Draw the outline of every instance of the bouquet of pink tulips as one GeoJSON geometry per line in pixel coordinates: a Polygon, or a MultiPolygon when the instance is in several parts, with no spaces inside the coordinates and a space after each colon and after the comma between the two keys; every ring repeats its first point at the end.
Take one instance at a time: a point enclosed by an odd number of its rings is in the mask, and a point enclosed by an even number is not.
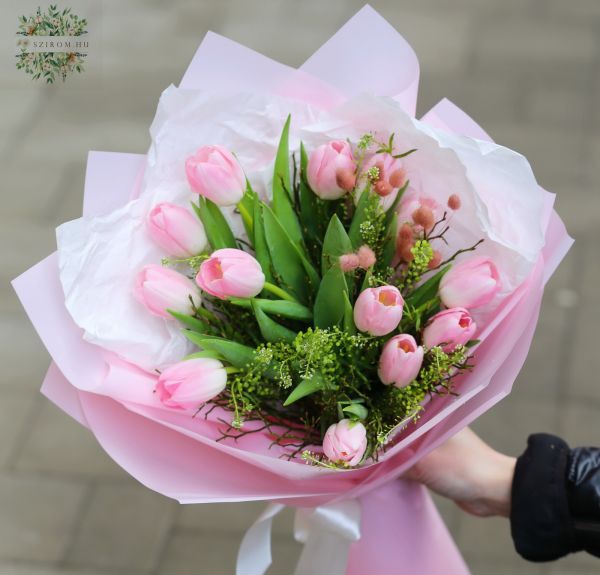
{"type": "Polygon", "coordinates": [[[445,204],[412,192],[404,160],[419,149],[404,150],[395,144],[402,136],[365,134],[357,143],[334,139],[290,158],[288,147],[289,117],[278,145],[269,203],[258,198],[233,152],[219,145],[203,146],[185,160],[186,179],[199,200],[191,204],[196,215],[184,207],[164,202],[153,206],[147,217],[149,235],[164,252],[163,265],[149,264],[140,271],[135,284],[135,295],[154,315],[182,322],[185,336],[200,349],[161,371],[154,390],[164,406],[198,417],[218,413],[220,439],[236,440],[253,433],[267,434],[280,449],[280,457],[301,457],[312,464],[344,468],[375,460],[403,424],[418,418],[427,398],[459,393],[455,380],[472,366],[469,360],[478,327],[471,314],[472,310],[493,307],[502,282],[492,258],[471,254],[483,240],[470,246],[452,245],[446,240],[455,212],[461,208],[461,197],[449,189],[445,204]],[[234,206],[246,232],[236,237],[219,207],[234,206]]]}
{"type": "Polygon", "coordinates": [[[17,278],[13,284],[53,360],[42,388],[45,395],[88,428],[116,463],[148,487],[184,503],[260,500],[272,502],[243,537],[236,575],[263,575],[270,564],[270,531],[273,518],[286,504],[296,507],[295,537],[305,545],[296,574],[360,575],[405,573],[463,575],[469,572],[424,487],[400,478],[413,464],[508,394],[528,353],[545,285],[571,244],[549,194],[538,185],[526,158],[497,144],[467,115],[444,99],[418,121],[415,116],[419,72],[416,56],[404,39],[374,11],[366,6],[296,71],[212,33],[204,39],[179,86],[164,90],[151,129],[152,145],[147,154],[89,153],[82,217],[57,228],[58,251],[17,278]],[[377,39],[377,55],[356,38],[377,39]]]}

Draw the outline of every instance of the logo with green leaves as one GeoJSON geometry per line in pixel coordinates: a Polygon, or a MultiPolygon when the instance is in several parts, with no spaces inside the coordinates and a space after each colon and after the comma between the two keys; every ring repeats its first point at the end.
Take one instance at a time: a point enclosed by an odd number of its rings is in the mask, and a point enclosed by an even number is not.
{"type": "Polygon", "coordinates": [[[18,48],[16,68],[23,70],[35,80],[44,81],[49,84],[54,83],[58,79],[65,81],[70,74],[83,72],[89,43],[85,37],[87,33],[87,20],[72,13],[71,8],[60,9],[55,5],[51,5],[44,11],[39,6],[34,15],[28,17],[24,15],[19,17],[18,39],[17,44],[18,48]]]}

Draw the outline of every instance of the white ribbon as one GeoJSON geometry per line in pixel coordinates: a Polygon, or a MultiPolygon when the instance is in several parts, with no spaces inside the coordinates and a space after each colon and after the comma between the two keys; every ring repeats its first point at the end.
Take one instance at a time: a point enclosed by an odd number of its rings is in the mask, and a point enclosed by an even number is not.
{"type": "MultiPolygon", "coordinates": [[[[348,560],[349,550],[352,543],[360,539],[360,521],[361,511],[359,502],[355,499],[311,508],[298,508],[295,515],[294,528],[294,538],[305,545],[295,571],[295,575],[344,575],[348,560]]],[[[271,532],[273,519],[285,506],[281,504],[270,504],[244,535],[239,549],[236,570],[236,575],[264,575],[272,562],[271,551],[271,532]]]]}

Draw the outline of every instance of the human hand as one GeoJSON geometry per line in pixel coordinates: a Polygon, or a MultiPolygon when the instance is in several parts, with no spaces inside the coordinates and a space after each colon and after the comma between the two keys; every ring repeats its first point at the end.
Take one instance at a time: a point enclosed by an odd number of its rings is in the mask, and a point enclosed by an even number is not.
{"type": "Polygon", "coordinates": [[[498,515],[508,517],[510,513],[511,489],[516,459],[502,454],[494,450],[484,442],[469,428],[466,428],[427,455],[408,471],[405,477],[422,483],[435,492],[454,501],[463,510],[474,515],[482,517],[498,515]]]}

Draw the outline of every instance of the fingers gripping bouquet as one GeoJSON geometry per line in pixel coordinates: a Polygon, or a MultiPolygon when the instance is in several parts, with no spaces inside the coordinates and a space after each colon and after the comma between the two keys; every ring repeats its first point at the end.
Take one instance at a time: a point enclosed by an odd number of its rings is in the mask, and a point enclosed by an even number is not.
{"type": "Polygon", "coordinates": [[[182,322],[185,336],[200,349],[160,372],[154,391],[164,406],[220,422],[217,441],[240,440],[248,434],[263,434],[279,447],[279,456],[335,469],[373,463],[392,443],[393,435],[410,419],[416,420],[431,396],[456,394],[454,380],[471,367],[469,349],[476,344],[477,325],[470,312],[492,305],[501,288],[500,275],[491,257],[462,255],[475,251],[484,238],[469,246],[453,246],[446,240],[455,214],[461,207],[461,197],[449,190],[444,204],[415,192],[408,177],[409,155],[419,153],[417,148],[402,151],[395,142],[402,141],[402,134],[390,133],[383,142],[373,133],[363,135],[358,142],[331,140],[289,158],[289,117],[279,141],[269,201],[260,200],[232,152],[219,145],[203,146],[184,161],[189,188],[199,196],[191,205],[198,219],[187,209],[164,202],[153,207],[147,217],[148,234],[165,253],[162,267],[150,263],[138,273],[134,295],[155,315],[182,322]],[[236,237],[218,206],[232,206],[243,223],[244,237],[236,237]]]}
{"type": "Polygon", "coordinates": [[[423,487],[398,478],[413,464],[508,393],[529,349],[545,284],[571,243],[552,206],[554,197],[539,187],[524,157],[493,143],[484,131],[449,102],[443,100],[419,121],[414,116],[419,69],[412,49],[386,22],[367,6],[298,70],[287,68],[216,35],[207,35],[179,86],[164,91],[151,129],[152,145],[148,155],[90,153],[88,164],[83,217],[58,229],[58,251],[13,282],[53,361],[42,389],[47,396],[92,431],[105,450],[131,474],[152,489],[185,503],[265,499],[273,502],[242,539],[237,574],[262,574],[270,563],[270,524],[284,504],[297,506],[295,535],[305,546],[296,573],[396,574],[400,563],[407,573],[465,573],[469,572],[423,487]],[[355,42],[356,37],[375,37],[388,48],[375,58],[355,42]],[[342,61],[370,74],[349,73],[342,61]]]}

